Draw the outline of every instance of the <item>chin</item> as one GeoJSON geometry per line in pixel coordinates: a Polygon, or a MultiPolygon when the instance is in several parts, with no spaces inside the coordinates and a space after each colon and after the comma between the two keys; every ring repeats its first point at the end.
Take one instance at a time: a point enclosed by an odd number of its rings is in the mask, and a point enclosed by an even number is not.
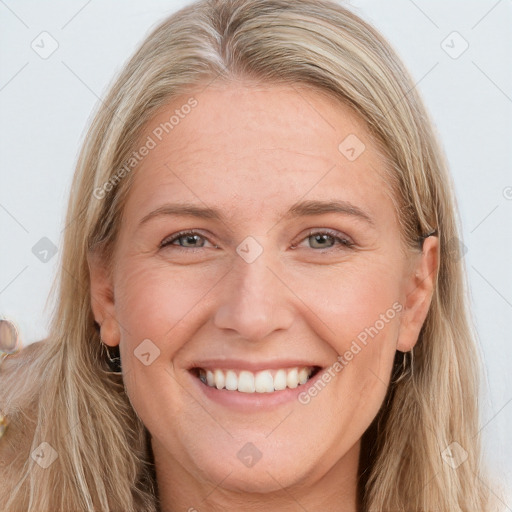
{"type": "Polygon", "coordinates": [[[233,464],[229,465],[216,463],[209,467],[202,467],[203,477],[205,477],[215,485],[219,485],[226,490],[248,494],[268,494],[274,492],[282,492],[283,488],[288,488],[300,484],[307,478],[306,474],[307,472],[303,465],[302,461],[290,464],[294,457],[283,457],[278,460],[275,460],[271,463],[265,462],[262,458],[255,466],[247,468],[242,465],[233,464]]]}

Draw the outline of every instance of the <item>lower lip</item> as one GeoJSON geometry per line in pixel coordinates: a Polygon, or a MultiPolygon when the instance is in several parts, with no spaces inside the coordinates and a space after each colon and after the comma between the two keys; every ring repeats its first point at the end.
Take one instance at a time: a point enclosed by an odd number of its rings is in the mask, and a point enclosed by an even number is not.
{"type": "Polygon", "coordinates": [[[215,387],[211,387],[204,383],[197,377],[189,372],[191,378],[202,393],[210,400],[224,406],[234,409],[247,412],[273,409],[277,406],[283,404],[298,401],[299,394],[308,391],[309,387],[313,386],[317,379],[321,377],[323,370],[322,368],[315,376],[310,379],[304,384],[292,389],[288,388],[283,390],[266,393],[247,393],[236,391],[232,391],[225,389],[220,390],[215,387]]]}

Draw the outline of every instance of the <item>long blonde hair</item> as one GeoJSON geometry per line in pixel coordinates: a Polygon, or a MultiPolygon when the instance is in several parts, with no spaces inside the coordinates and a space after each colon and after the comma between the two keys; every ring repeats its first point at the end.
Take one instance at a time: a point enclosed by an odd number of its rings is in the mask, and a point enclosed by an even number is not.
{"type": "MultiPolygon", "coordinates": [[[[391,47],[374,29],[346,8],[326,0],[200,0],[169,17],[153,30],[115,80],[94,117],[79,156],[70,195],[56,291],[57,299],[49,334],[35,356],[3,373],[2,407],[12,420],[5,440],[24,429],[27,442],[34,436],[22,464],[11,468],[9,489],[0,484],[1,505],[8,511],[158,511],[158,494],[148,433],[127,398],[121,377],[109,372],[92,312],[87,254],[97,249],[110,261],[133,172],[119,173],[131,155],[145,123],[172,97],[204,87],[213,80],[246,77],[266,83],[302,84],[326,92],[361,115],[386,159],[405,245],[418,250],[418,237],[436,230],[440,241],[440,266],[432,303],[413,355],[400,379],[393,378],[384,405],[363,438],[359,490],[362,510],[376,512],[491,511],[482,465],[479,435],[478,397],[480,376],[474,331],[469,320],[464,260],[452,250],[461,235],[450,177],[432,126],[414,84],[391,47]],[[29,455],[44,441],[59,454],[53,465],[43,470],[29,455]],[[455,441],[467,452],[467,459],[455,469],[443,460],[442,451],[455,441]]],[[[402,364],[397,353],[396,369],[402,364]]]]}

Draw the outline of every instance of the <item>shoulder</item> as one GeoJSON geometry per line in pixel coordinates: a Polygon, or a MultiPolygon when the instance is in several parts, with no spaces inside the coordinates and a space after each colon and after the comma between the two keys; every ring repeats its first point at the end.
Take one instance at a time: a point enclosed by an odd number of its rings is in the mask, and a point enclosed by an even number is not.
{"type": "Polygon", "coordinates": [[[46,345],[46,340],[41,340],[23,347],[18,353],[7,355],[0,364],[0,410],[5,414],[11,414],[19,408],[22,408],[27,401],[32,401],[37,391],[40,387],[41,372],[38,363],[46,345]]]}
{"type": "Polygon", "coordinates": [[[18,352],[9,355],[0,362],[0,408],[8,407],[11,397],[21,396],[32,387],[31,384],[36,384],[37,377],[40,372],[35,371],[40,357],[46,346],[46,340],[41,340],[32,343],[24,347],[18,352]]]}
{"type": "Polygon", "coordinates": [[[19,475],[28,457],[37,420],[37,410],[35,406],[37,402],[37,390],[39,386],[36,376],[38,372],[33,372],[35,362],[43,350],[45,339],[28,345],[17,353],[7,356],[0,365],[0,413],[6,417],[8,424],[4,434],[0,439],[0,482],[9,481],[19,475]]]}
{"type": "Polygon", "coordinates": [[[23,366],[30,361],[34,360],[42,351],[47,340],[43,339],[32,343],[24,347],[19,351],[6,357],[0,365],[0,380],[5,375],[13,372],[18,368],[23,366]]]}

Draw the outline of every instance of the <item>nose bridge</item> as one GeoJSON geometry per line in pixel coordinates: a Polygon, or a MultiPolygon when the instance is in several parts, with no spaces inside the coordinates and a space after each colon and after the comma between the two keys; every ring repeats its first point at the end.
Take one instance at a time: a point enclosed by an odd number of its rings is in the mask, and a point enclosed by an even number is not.
{"type": "Polygon", "coordinates": [[[291,325],[292,317],[291,305],[286,296],[286,289],[269,268],[275,267],[275,259],[269,250],[262,251],[254,258],[257,249],[253,242],[248,241],[248,245],[240,244],[232,269],[226,283],[222,299],[215,313],[215,324],[218,328],[235,330],[242,337],[248,340],[258,341],[264,338],[277,329],[286,329],[291,325]]]}

